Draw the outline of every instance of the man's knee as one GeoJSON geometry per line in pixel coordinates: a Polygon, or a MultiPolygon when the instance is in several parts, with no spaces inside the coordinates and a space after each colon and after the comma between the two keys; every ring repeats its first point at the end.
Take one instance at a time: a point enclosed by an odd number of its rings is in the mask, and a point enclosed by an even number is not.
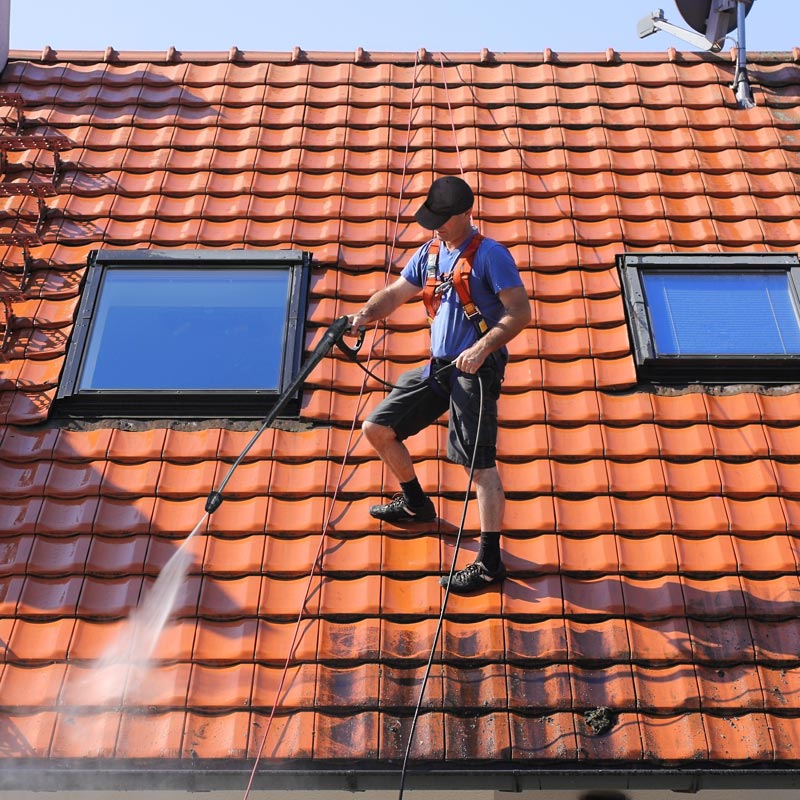
{"type": "Polygon", "coordinates": [[[367,440],[374,446],[396,439],[396,435],[393,429],[389,427],[366,420],[362,423],[362,430],[367,440]]]}
{"type": "MultiPolygon", "coordinates": [[[[477,485],[502,491],[502,482],[496,465],[490,467],[481,469],[475,469],[473,473],[473,480],[477,485]]],[[[469,472],[469,467],[464,468],[469,472]]]]}

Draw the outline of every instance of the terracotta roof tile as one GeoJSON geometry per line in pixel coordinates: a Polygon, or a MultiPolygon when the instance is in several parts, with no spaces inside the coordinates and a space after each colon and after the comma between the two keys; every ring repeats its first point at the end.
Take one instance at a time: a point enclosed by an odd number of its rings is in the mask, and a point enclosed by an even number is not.
{"type": "MultiPolygon", "coordinates": [[[[395,491],[393,481],[353,423],[384,391],[338,354],[313,370],[302,399],[303,431],[266,430],[232,478],[223,503],[189,544],[190,573],[156,652],[157,670],[113,712],[76,702],[72,719],[57,713],[57,698],[125,628],[127,615],[204,512],[205,498],[254,434],[244,426],[67,422],[50,413],[90,251],[102,247],[301,248],[314,256],[306,347],[314,346],[336,316],[354,311],[391,279],[423,239],[412,218],[432,173],[463,173],[476,190],[476,220],[482,230],[509,245],[534,304],[534,321],[512,344],[499,420],[498,465],[508,493],[502,543],[509,579],[479,596],[451,596],[411,754],[450,766],[502,759],[530,768],[629,761],[693,766],[710,757],[723,764],[793,758],[799,733],[789,715],[795,686],[800,444],[793,387],[661,387],[637,383],[615,257],[625,252],[795,252],[800,236],[791,107],[797,80],[786,58],[759,61],[752,71],[762,102],[746,114],[733,106],[729,69],[701,55],[450,58],[445,66],[396,53],[372,60],[339,55],[270,58],[233,54],[63,61],[13,56],[4,73],[7,91],[21,91],[37,124],[69,138],[60,181],[24,302],[13,303],[17,318],[0,387],[0,488],[4,493],[0,545],[0,697],[30,689],[9,717],[25,744],[5,756],[187,759],[254,758],[288,655],[291,663],[264,755],[294,761],[401,759],[443,595],[436,579],[453,561],[465,470],[444,460],[445,427],[437,424],[410,441],[419,474],[441,518],[423,530],[404,532],[370,518],[368,504],[395,491]],[[614,725],[606,736],[594,736],[583,714],[602,704],[615,710],[614,725]]],[[[426,357],[423,304],[414,302],[377,330],[371,356],[376,374],[391,380],[426,357]]],[[[28,231],[39,213],[32,198],[3,201],[0,222],[28,231]]],[[[54,156],[29,149],[9,154],[9,170],[43,175],[54,156]]],[[[471,502],[457,564],[477,553],[480,520],[471,502]]],[[[11,282],[23,274],[22,248],[11,244],[1,253],[11,282]]]]}
{"type": "Polygon", "coordinates": [[[697,539],[691,535],[675,537],[675,547],[678,557],[679,570],[685,574],[696,573],[707,577],[714,574],[734,573],[737,569],[736,557],[734,551],[734,544],[742,540],[737,537],[733,537],[723,534],[719,534],[697,539]]]}

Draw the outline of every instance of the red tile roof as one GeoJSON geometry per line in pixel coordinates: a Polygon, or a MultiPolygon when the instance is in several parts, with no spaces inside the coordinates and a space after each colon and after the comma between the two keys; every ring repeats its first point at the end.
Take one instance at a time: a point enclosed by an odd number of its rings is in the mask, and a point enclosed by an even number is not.
{"type": "MultiPolygon", "coordinates": [[[[4,180],[55,184],[41,199],[11,194],[0,201],[1,289],[10,300],[5,358],[0,367],[0,557],[0,756],[7,786],[31,787],[31,762],[43,787],[54,759],[84,758],[99,773],[124,759],[147,759],[154,773],[137,779],[157,786],[162,768],[227,759],[233,776],[249,771],[269,725],[262,756],[270,768],[318,770],[335,789],[361,786],[361,772],[385,771],[384,786],[395,785],[442,599],[437,578],[451,562],[465,476],[443,459],[443,428],[436,425],[412,442],[420,474],[446,523],[405,536],[369,518],[368,504],[396,487],[352,424],[384,391],[336,353],[311,373],[303,398],[301,430],[267,430],[225,490],[227,502],[202,525],[172,621],[154,651],[156,669],[112,708],[91,705],[78,689],[97,658],[127,629],[127,619],[203,512],[205,498],[253,434],[226,423],[66,423],[51,412],[89,253],[94,248],[298,248],[315,255],[306,345],[312,346],[335,318],[358,308],[424,239],[412,216],[433,175],[462,171],[476,191],[476,220],[483,232],[509,245],[533,300],[533,321],[511,347],[499,438],[500,469],[509,495],[503,543],[510,575],[501,589],[450,600],[411,751],[411,771],[427,764],[450,787],[455,773],[536,788],[547,769],[589,786],[597,769],[654,773],[664,788],[682,785],[671,768],[691,769],[711,786],[715,767],[796,765],[800,734],[797,720],[800,407],[796,388],[659,389],[637,384],[614,256],[624,252],[796,252],[800,244],[799,51],[749,55],[756,108],[739,111],[730,87],[734,65],[723,57],[688,54],[353,54],[55,53],[12,53],[0,90],[24,97],[22,130],[9,107],[5,134],[27,136],[8,146],[4,180]],[[605,709],[610,728],[600,732],[591,714],[605,709]]],[[[375,333],[371,364],[388,381],[426,355],[422,304],[412,302],[375,333]]],[[[459,564],[473,557],[479,523],[472,503],[459,564]]]]}

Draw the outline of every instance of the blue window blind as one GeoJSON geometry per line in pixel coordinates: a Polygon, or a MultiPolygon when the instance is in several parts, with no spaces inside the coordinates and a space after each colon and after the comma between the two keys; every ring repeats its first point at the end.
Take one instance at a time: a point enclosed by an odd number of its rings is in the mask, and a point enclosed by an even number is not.
{"type": "Polygon", "coordinates": [[[787,271],[719,271],[641,270],[641,276],[649,314],[656,354],[666,356],[707,355],[783,355],[800,354],[800,322],[787,271]]]}
{"type": "Polygon", "coordinates": [[[131,268],[106,270],[98,294],[94,318],[79,379],[78,390],[218,390],[279,389],[283,366],[290,274],[288,269],[219,269],[131,268]]]}

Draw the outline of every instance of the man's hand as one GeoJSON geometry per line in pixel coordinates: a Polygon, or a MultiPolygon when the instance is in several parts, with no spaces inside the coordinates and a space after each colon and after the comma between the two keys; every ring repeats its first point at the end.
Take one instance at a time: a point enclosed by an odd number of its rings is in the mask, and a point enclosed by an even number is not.
{"type": "Polygon", "coordinates": [[[491,353],[499,349],[517,335],[529,322],[531,318],[530,302],[525,289],[521,287],[515,287],[510,289],[501,290],[498,295],[505,309],[504,315],[485,335],[464,351],[455,359],[454,364],[461,371],[472,375],[477,372],[491,353]]]}
{"type": "Polygon", "coordinates": [[[455,359],[454,364],[456,368],[465,373],[470,374],[476,374],[490,353],[482,344],[481,339],[465,350],[455,359]]]}
{"type": "Polygon", "coordinates": [[[350,329],[345,332],[351,336],[357,336],[366,328],[366,323],[364,315],[360,312],[349,316],[350,329]]]}

